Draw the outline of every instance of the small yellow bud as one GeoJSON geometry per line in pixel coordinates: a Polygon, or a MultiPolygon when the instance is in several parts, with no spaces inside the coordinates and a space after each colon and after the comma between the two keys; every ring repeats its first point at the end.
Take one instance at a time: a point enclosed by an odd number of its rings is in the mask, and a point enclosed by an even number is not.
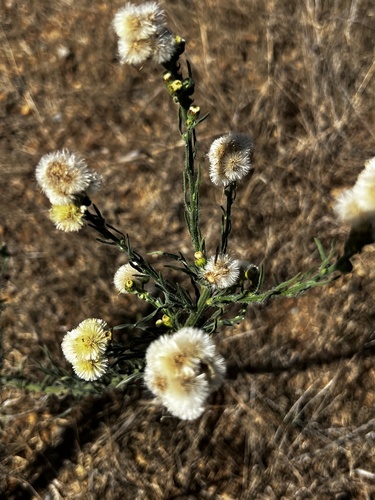
{"type": "Polygon", "coordinates": [[[196,119],[199,117],[200,111],[200,107],[195,105],[191,105],[188,110],[188,116],[193,117],[196,119]]]}
{"type": "Polygon", "coordinates": [[[197,120],[198,120],[200,112],[200,107],[198,106],[191,105],[188,110],[186,122],[187,129],[188,128],[195,126],[197,120]]]}
{"type": "Polygon", "coordinates": [[[168,71],[163,74],[163,79],[165,83],[171,83],[173,80],[173,76],[171,72],[169,71],[168,71]]]}
{"type": "Polygon", "coordinates": [[[155,323],[156,327],[160,328],[160,327],[164,325],[163,321],[160,319],[158,319],[155,323]]]}
{"type": "Polygon", "coordinates": [[[203,253],[204,252],[198,251],[194,254],[195,261],[195,265],[199,267],[204,267],[207,261],[203,253]]]}
{"type": "Polygon", "coordinates": [[[168,87],[169,92],[173,94],[178,92],[182,89],[183,85],[181,81],[179,80],[174,80],[168,87]]]}
{"type": "Polygon", "coordinates": [[[125,285],[124,286],[125,290],[129,292],[130,291],[133,289],[134,285],[134,281],[131,279],[129,279],[125,281],[125,285]]]}
{"type": "Polygon", "coordinates": [[[163,325],[168,327],[172,327],[172,323],[171,319],[168,315],[164,314],[162,317],[162,321],[163,325]]]}
{"type": "Polygon", "coordinates": [[[184,51],[185,49],[186,41],[182,38],[179,36],[175,36],[174,41],[174,45],[176,50],[176,54],[177,56],[181,55],[184,51]]]}
{"type": "Polygon", "coordinates": [[[181,45],[186,43],[186,41],[181,37],[177,35],[175,37],[175,41],[176,45],[181,45]]]}

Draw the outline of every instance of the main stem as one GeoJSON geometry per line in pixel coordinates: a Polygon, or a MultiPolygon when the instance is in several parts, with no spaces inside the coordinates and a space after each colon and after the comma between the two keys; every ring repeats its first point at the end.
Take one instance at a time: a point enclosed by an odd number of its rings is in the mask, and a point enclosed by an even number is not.
{"type": "Polygon", "coordinates": [[[195,131],[186,127],[187,111],[181,106],[180,108],[185,124],[186,131],[182,135],[185,142],[185,162],[184,177],[185,199],[185,206],[186,218],[189,231],[194,249],[196,252],[201,250],[201,236],[199,226],[199,188],[200,180],[196,175],[194,162],[195,160],[195,131]]]}
{"type": "Polygon", "coordinates": [[[225,188],[224,193],[226,197],[227,201],[226,205],[226,209],[223,214],[222,223],[222,228],[221,249],[221,253],[225,253],[227,249],[228,241],[232,226],[231,219],[231,209],[235,199],[236,193],[236,182],[232,182],[229,186],[225,188]]]}
{"type": "Polygon", "coordinates": [[[197,325],[201,317],[207,306],[207,301],[210,297],[211,295],[211,291],[209,287],[202,286],[201,291],[201,293],[197,303],[197,310],[193,313],[191,313],[185,324],[185,326],[189,326],[193,327],[197,325]]]}
{"type": "Polygon", "coordinates": [[[188,193],[185,194],[185,206],[187,213],[188,223],[191,240],[195,251],[197,252],[201,249],[199,223],[199,193],[196,184],[196,177],[194,167],[194,160],[195,154],[193,150],[193,133],[190,129],[186,134],[185,153],[185,170],[188,182],[188,186],[186,186],[188,193]],[[186,203],[186,194],[189,194],[188,203],[186,203]]]}

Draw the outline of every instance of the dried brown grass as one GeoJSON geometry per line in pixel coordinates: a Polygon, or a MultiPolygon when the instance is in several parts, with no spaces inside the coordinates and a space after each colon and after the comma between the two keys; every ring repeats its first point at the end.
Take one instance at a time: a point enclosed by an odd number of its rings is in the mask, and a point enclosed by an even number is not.
{"type": "MultiPolygon", "coordinates": [[[[354,261],[353,274],[295,300],[284,299],[252,307],[243,326],[219,332],[220,348],[229,365],[229,378],[200,420],[181,423],[153,404],[149,394],[140,386],[78,401],[4,388],[2,392],[0,490],[4,498],[221,498],[370,499],[375,493],[375,463],[373,453],[375,435],[373,342],[374,294],[373,247],[368,247],[354,261]]],[[[91,165],[105,177],[105,185],[95,200],[111,222],[130,234],[136,249],[191,252],[183,222],[180,186],[182,147],[176,132],[176,111],[161,85],[158,67],[120,67],[116,60],[116,40],[109,24],[121,1],[93,2],[87,0],[54,2],[3,0],[0,39],[0,155],[3,186],[0,209],[0,233],[11,254],[3,294],[8,303],[1,317],[4,350],[3,373],[16,373],[21,365],[30,378],[41,378],[31,361],[44,359],[40,346],[46,344],[56,363],[62,363],[59,345],[64,332],[86,317],[99,316],[113,325],[137,317],[140,305],[131,298],[116,296],[111,285],[113,273],[125,259],[111,248],[98,245],[88,230],[76,235],[57,234],[47,218],[47,203],[34,182],[34,168],[42,154],[63,146],[84,154],[91,165]]],[[[319,237],[327,247],[333,237],[339,250],[348,231],[334,220],[331,208],[334,193],[354,181],[365,160],[375,155],[374,50],[375,10],[370,0],[332,2],[240,1],[224,4],[216,0],[165,1],[172,29],[187,39],[187,54],[193,65],[197,84],[196,103],[212,114],[200,131],[202,161],[212,139],[229,129],[252,134],[255,145],[253,178],[240,188],[234,212],[234,235],[229,251],[265,266],[268,285],[274,272],[283,280],[317,261],[312,237],[319,237]]],[[[205,172],[202,189],[202,222],[210,250],[215,250],[222,195],[211,186],[205,172]]]]}

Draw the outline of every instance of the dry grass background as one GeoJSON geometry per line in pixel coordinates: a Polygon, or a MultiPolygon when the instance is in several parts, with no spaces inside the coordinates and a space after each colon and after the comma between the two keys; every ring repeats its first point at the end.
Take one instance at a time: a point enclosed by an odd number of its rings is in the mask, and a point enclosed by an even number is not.
{"type": "MultiPolygon", "coordinates": [[[[0,429],[0,494],[1,498],[90,499],[204,499],[369,499],[375,496],[375,369],[373,360],[375,300],[374,246],[368,246],[354,261],[353,273],[297,299],[283,299],[251,307],[242,326],[218,333],[219,350],[228,359],[229,377],[202,417],[194,422],[180,422],[153,404],[150,394],[139,383],[117,392],[75,400],[70,396],[48,396],[5,387],[1,390],[0,429]]],[[[130,234],[134,247],[143,252],[160,249],[192,254],[183,221],[180,185],[183,149],[176,130],[176,110],[162,86],[159,67],[145,64],[143,68],[121,67],[116,58],[116,38],[110,26],[115,11],[124,4],[119,1],[63,0],[56,2],[1,0],[0,63],[0,173],[1,179],[0,234],[11,255],[1,291],[7,303],[2,315],[2,374],[18,373],[20,367],[33,380],[42,378],[31,361],[44,359],[41,346],[46,344],[55,362],[64,365],[59,346],[65,332],[87,317],[101,317],[112,325],[137,318],[141,310],[133,297],[117,297],[111,284],[114,271],[126,260],[116,250],[98,244],[88,229],[73,235],[56,232],[47,217],[48,203],[35,184],[34,169],[42,154],[63,147],[80,152],[106,180],[95,201],[111,222],[130,234]]],[[[366,160],[375,155],[374,58],[375,10],[372,0],[313,1],[209,0],[165,0],[171,29],[187,39],[187,55],[193,66],[197,87],[195,102],[211,115],[199,132],[201,161],[213,138],[229,130],[249,133],[255,139],[254,176],[240,188],[234,212],[234,231],[229,250],[236,256],[265,264],[267,284],[274,272],[283,280],[319,261],[312,238],[318,236],[327,248],[333,238],[340,252],[349,228],[338,225],[331,211],[334,194],[353,183],[366,160]]],[[[222,194],[211,185],[205,170],[202,188],[202,225],[211,252],[215,252],[222,194]]]]}

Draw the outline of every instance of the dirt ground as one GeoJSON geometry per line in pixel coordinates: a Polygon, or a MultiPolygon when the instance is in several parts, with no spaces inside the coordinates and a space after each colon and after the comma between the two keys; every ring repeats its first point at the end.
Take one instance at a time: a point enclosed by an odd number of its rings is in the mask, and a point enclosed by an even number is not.
{"type": "MultiPolygon", "coordinates": [[[[218,349],[228,362],[228,377],[201,418],[191,422],[178,421],[156,404],[141,382],[119,390],[77,398],[69,394],[51,395],[3,385],[0,394],[0,497],[10,499],[311,499],[375,499],[375,380],[374,351],[375,284],[375,245],[369,245],[353,261],[353,273],[292,300],[285,298],[250,307],[242,325],[217,332],[218,349]]],[[[160,67],[150,63],[140,68],[120,65],[111,22],[122,1],[65,0],[46,2],[39,0],[0,0],[0,176],[2,183],[0,206],[0,244],[5,244],[10,257],[2,276],[1,369],[3,378],[21,373],[39,383],[44,376],[35,363],[47,363],[43,347],[47,348],[54,363],[69,370],[59,348],[63,335],[87,317],[100,317],[112,325],[137,320],[145,309],[133,296],[118,296],[112,285],[114,271],[127,260],[114,248],[99,244],[88,227],[75,235],[56,231],[48,217],[48,202],[36,184],[34,170],[42,154],[64,147],[80,153],[105,180],[94,201],[110,222],[130,235],[134,247],[141,253],[159,250],[193,255],[184,221],[181,185],[183,146],[177,131],[176,107],[163,87],[160,67]]],[[[338,223],[332,210],[335,194],[353,184],[365,161],[375,155],[375,63],[374,59],[375,7],[371,0],[314,1],[208,0],[165,0],[170,29],[185,38],[196,81],[195,103],[211,116],[198,130],[199,156],[203,164],[202,201],[202,229],[210,252],[214,254],[218,239],[222,193],[209,182],[206,154],[213,139],[229,130],[250,134],[254,141],[254,175],[238,189],[230,254],[265,266],[267,288],[274,274],[285,280],[319,262],[313,239],[317,236],[327,249],[333,239],[339,256],[349,229],[338,223]]]]}

